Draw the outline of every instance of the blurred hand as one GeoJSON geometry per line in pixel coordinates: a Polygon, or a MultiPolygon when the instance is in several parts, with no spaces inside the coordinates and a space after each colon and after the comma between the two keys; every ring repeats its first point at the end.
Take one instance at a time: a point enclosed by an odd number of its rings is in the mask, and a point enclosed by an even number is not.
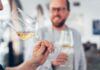
{"type": "Polygon", "coordinates": [[[36,44],[34,49],[33,52],[32,59],[33,63],[38,64],[36,65],[40,65],[43,64],[46,60],[50,52],[51,53],[53,50],[53,45],[49,42],[45,40],[41,40],[43,41],[36,42],[38,43],[36,44]]]}
{"type": "Polygon", "coordinates": [[[33,52],[32,58],[25,62],[24,62],[20,65],[16,67],[6,67],[6,70],[36,70],[39,65],[43,64],[46,60],[50,52],[51,53],[53,50],[53,45],[47,41],[46,40],[42,40],[42,41],[37,42],[37,44],[36,44],[34,49],[33,52]]]}
{"type": "Polygon", "coordinates": [[[57,58],[52,61],[53,66],[58,66],[65,63],[68,59],[68,57],[66,53],[60,53],[57,58]]]}

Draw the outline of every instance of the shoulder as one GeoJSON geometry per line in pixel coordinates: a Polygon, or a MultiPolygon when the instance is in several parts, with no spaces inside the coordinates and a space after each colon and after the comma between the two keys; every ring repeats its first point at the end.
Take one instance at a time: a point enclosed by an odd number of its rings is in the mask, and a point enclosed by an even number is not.
{"type": "Polygon", "coordinates": [[[70,29],[72,32],[74,36],[76,36],[81,37],[81,36],[80,32],[75,29],[71,28],[70,29]]]}
{"type": "Polygon", "coordinates": [[[81,36],[80,31],[79,33],[76,29],[70,28],[70,29],[72,32],[73,38],[74,40],[79,42],[80,41],[81,43],[81,36]]]}

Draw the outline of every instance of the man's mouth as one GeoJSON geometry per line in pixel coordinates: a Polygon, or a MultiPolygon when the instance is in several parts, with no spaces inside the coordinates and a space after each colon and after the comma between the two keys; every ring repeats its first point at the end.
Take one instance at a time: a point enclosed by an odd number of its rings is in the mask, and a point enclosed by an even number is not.
{"type": "Polygon", "coordinates": [[[59,20],[61,17],[59,16],[55,16],[53,19],[59,20]]]}
{"type": "Polygon", "coordinates": [[[53,17],[55,18],[60,18],[58,19],[62,18],[58,15],[58,16],[53,17]]]}

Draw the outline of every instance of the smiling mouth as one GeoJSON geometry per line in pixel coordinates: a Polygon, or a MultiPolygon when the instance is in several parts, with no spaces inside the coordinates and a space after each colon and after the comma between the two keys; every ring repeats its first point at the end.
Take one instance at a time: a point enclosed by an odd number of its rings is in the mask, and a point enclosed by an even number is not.
{"type": "Polygon", "coordinates": [[[59,19],[61,18],[57,16],[52,19],[60,20],[59,19]]]}
{"type": "Polygon", "coordinates": [[[60,18],[60,16],[58,15],[56,16],[54,16],[60,18]]]}

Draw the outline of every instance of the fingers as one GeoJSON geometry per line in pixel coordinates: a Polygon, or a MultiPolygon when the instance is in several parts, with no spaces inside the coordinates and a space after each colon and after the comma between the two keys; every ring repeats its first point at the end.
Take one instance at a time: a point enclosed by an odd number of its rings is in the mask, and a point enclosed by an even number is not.
{"type": "Polygon", "coordinates": [[[41,46],[42,40],[40,41],[39,41],[34,45],[38,46],[41,46]]]}
{"type": "Polygon", "coordinates": [[[64,64],[68,61],[65,59],[56,59],[51,63],[55,66],[58,66],[62,64],[64,64]]]}
{"type": "Polygon", "coordinates": [[[43,55],[42,53],[42,57],[41,64],[42,64],[46,61],[49,54],[49,52],[47,50],[43,55]]]}
{"type": "Polygon", "coordinates": [[[35,45],[34,51],[35,50],[36,52],[41,46],[42,41],[38,41],[35,45]]]}
{"type": "Polygon", "coordinates": [[[43,54],[41,55],[43,55],[48,52],[49,52],[49,53],[53,51],[53,45],[49,42],[46,40],[40,40],[42,41],[38,41],[35,46],[34,51],[35,53],[35,51],[38,52],[39,55],[43,54]]]}
{"type": "Polygon", "coordinates": [[[66,63],[66,62],[68,59],[68,58],[67,54],[63,53],[59,54],[57,58],[53,61],[53,65],[56,66],[66,63]]]}
{"type": "Polygon", "coordinates": [[[68,56],[64,53],[60,53],[62,54],[59,54],[56,60],[58,62],[63,62],[68,60],[68,56]]]}
{"type": "Polygon", "coordinates": [[[65,58],[59,58],[61,59],[56,59],[57,62],[66,62],[68,60],[65,58]]]}
{"type": "Polygon", "coordinates": [[[57,58],[62,59],[67,59],[68,57],[69,56],[65,53],[60,53],[57,58]]]}
{"type": "Polygon", "coordinates": [[[44,54],[45,59],[49,54],[49,51],[46,51],[44,54]]]}
{"type": "Polygon", "coordinates": [[[67,61],[57,61],[53,62],[53,65],[56,66],[63,64],[67,63],[65,62],[67,61]]]}
{"type": "Polygon", "coordinates": [[[44,55],[47,51],[48,51],[46,46],[45,46],[44,42],[42,42],[40,47],[38,51],[39,51],[39,53],[44,55]]]}
{"type": "Polygon", "coordinates": [[[45,45],[48,49],[49,52],[51,52],[55,49],[53,49],[53,44],[49,42],[46,40],[43,41],[45,45]]]}
{"type": "Polygon", "coordinates": [[[45,40],[40,40],[42,41],[38,41],[35,45],[33,52],[33,55],[32,60],[37,60],[35,62],[39,64],[43,64],[46,60],[47,59],[49,54],[53,49],[52,44],[51,46],[51,42],[50,44],[49,42],[45,40]]]}

